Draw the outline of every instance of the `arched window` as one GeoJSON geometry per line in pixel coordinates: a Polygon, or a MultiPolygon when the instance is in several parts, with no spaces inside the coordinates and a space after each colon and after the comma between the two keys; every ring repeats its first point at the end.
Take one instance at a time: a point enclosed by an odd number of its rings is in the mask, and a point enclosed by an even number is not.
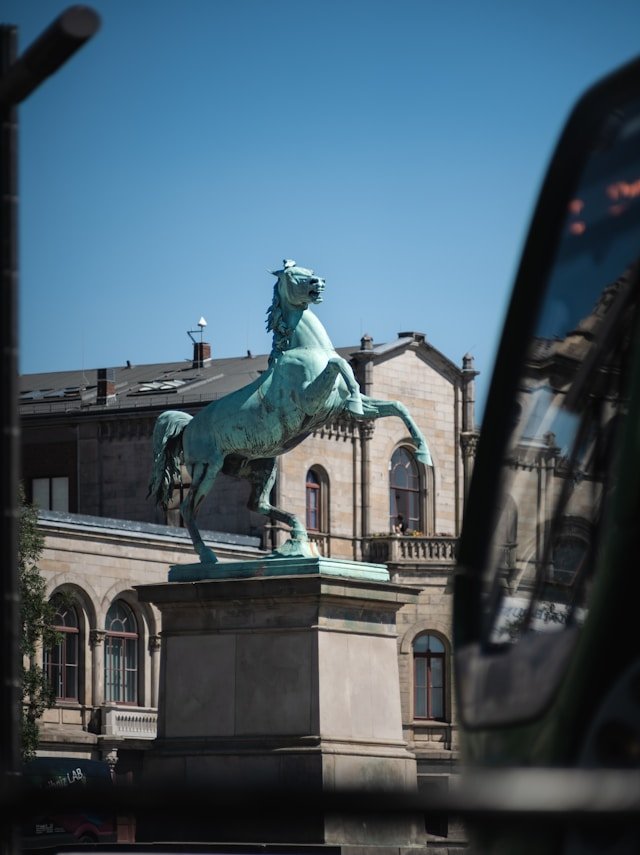
{"type": "Polygon", "coordinates": [[[317,474],[312,468],[307,472],[306,481],[306,526],[308,530],[319,531],[321,522],[320,515],[321,483],[317,474]]]}
{"type": "Polygon", "coordinates": [[[420,485],[420,474],[417,462],[412,452],[407,448],[403,446],[396,449],[392,456],[390,466],[390,530],[394,531],[399,517],[402,517],[403,524],[405,529],[420,531],[424,529],[422,515],[420,485]]]}
{"type": "Polygon", "coordinates": [[[112,703],[137,704],[138,660],[138,634],[137,623],[133,612],[129,606],[121,600],[116,600],[108,610],[106,619],[105,656],[105,700],[112,703]]]}
{"type": "Polygon", "coordinates": [[[44,669],[50,684],[54,688],[56,700],[78,702],[79,698],[79,623],[77,611],[73,605],[65,605],[61,598],[56,598],[52,603],[56,609],[54,620],[55,629],[61,636],[60,641],[52,648],[44,651],[44,669]]]}
{"type": "Polygon", "coordinates": [[[416,637],[413,644],[414,672],[414,718],[444,720],[445,716],[445,661],[446,657],[444,643],[434,635],[426,633],[416,637]]]}
{"type": "Polygon", "coordinates": [[[305,488],[306,526],[309,531],[327,532],[329,528],[328,499],[328,480],[326,474],[319,467],[315,466],[308,470],[306,477],[305,488]]]}

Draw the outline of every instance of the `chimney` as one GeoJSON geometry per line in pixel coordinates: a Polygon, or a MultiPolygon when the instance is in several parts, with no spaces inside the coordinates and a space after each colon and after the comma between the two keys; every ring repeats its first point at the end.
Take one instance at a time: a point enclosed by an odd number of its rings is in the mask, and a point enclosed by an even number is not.
{"type": "Polygon", "coordinates": [[[360,344],[360,351],[369,351],[373,350],[373,338],[368,334],[366,334],[361,337],[360,344]]]}
{"type": "Polygon", "coordinates": [[[211,347],[210,343],[199,341],[201,342],[193,341],[193,357],[192,368],[202,368],[205,362],[211,360],[211,347]]]}
{"type": "Polygon", "coordinates": [[[111,368],[103,368],[97,370],[97,391],[96,404],[101,405],[108,405],[114,403],[116,399],[115,378],[115,369],[111,368]]]}

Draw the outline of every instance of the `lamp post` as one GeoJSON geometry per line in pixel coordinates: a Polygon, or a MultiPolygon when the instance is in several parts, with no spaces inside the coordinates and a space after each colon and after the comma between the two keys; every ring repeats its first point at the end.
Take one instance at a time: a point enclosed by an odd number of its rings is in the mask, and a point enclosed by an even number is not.
{"type": "MultiPolygon", "coordinates": [[[[21,717],[22,689],[21,684],[18,555],[18,526],[20,509],[17,502],[20,465],[17,381],[18,361],[18,191],[17,183],[18,105],[80,48],[99,29],[100,19],[94,10],[85,6],[72,6],[65,11],[17,58],[17,28],[12,25],[0,25],[0,334],[1,338],[0,409],[2,422],[1,465],[2,514],[0,520],[0,586],[1,590],[0,613],[0,732],[2,741],[0,786],[3,797],[11,790],[20,771],[21,717]]],[[[16,830],[10,819],[3,819],[0,853],[16,852],[16,830]]]]}

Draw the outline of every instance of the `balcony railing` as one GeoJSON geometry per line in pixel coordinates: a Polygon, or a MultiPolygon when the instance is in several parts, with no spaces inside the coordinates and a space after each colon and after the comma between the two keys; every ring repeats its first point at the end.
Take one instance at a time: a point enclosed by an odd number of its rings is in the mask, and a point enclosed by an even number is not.
{"type": "Polygon", "coordinates": [[[103,708],[103,714],[102,735],[118,738],[155,739],[157,734],[157,711],[149,709],[136,709],[116,707],[103,708]]]}
{"type": "Polygon", "coordinates": [[[446,536],[407,536],[391,535],[373,537],[363,540],[363,549],[366,560],[373,563],[398,563],[407,562],[437,565],[454,563],[458,538],[446,536]]]}

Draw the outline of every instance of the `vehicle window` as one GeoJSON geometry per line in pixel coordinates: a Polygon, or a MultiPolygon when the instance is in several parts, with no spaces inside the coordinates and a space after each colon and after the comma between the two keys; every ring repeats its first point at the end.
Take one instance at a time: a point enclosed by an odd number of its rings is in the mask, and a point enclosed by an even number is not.
{"type": "Polygon", "coordinates": [[[588,611],[591,580],[598,544],[598,528],[608,489],[615,428],[625,414],[624,386],[626,361],[637,302],[640,223],[640,105],[634,105],[625,116],[613,116],[591,158],[567,212],[564,233],[520,377],[512,433],[502,464],[502,497],[484,578],[485,642],[491,645],[512,644],[531,632],[559,632],[582,623],[588,611]]]}

